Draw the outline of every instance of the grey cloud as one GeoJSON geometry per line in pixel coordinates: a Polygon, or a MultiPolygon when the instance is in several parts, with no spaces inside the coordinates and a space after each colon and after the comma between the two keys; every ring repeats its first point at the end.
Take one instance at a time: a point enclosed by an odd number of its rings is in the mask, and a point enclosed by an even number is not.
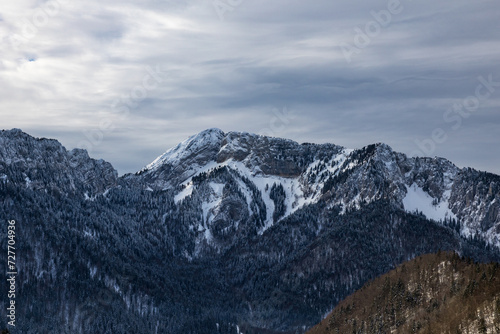
{"type": "MultiPolygon", "coordinates": [[[[275,135],[300,141],[330,142],[351,147],[382,141],[408,154],[418,148],[414,141],[427,139],[436,127],[444,128],[450,138],[437,146],[434,152],[459,163],[500,173],[498,161],[500,135],[493,130],[499,127],[500,87],[455,131],[442,115],[455,103],[475,94],[479,76],[493,75],[494,81],[500,82],[499,6],[496,1],[487,0],[472,2],[464,0],[418,1],[401,0],[402,10],[347,63],[338,45],[343,42],[354,45],[355,28],[364,29],[366,23],[374,20],[370,12],[387,9],[388,0],[361,3],[350,1],[283,1],[245,0],[226,13],[223,22],[210,1],[133,1],[91,0],[85,3],[68,3],[38,31],[37,35],[15,50],[5,37],[0,45],[5,52],[0,59],[0,111],[5,128],[17,127],[41,136],[59,138],[69,149],[86,140],[85,133],[103,131],[103,141],[94,147],[91,156],[108,159],[122,173],[136,171],[167,149],[192,134],[208,127],[219,127],[226,131],[264,132],[273,116],[273,108],[289,108],[295,117],[275,135]],[[113,103],[126,104],[124,96],[140,91],[149,66],[163,68],[161,82],[138,101],[128,114],[111,113],[113,103]],[[98,123],[104,119],[111,120],[116,130],[100,131],[98,123]],[[28,64],[29,56],[38,60],[28,64]]],[[[2,15],[8,33],[21,33],[20,12],[29,19],[35,9],[12,3],[2,15]]]]}

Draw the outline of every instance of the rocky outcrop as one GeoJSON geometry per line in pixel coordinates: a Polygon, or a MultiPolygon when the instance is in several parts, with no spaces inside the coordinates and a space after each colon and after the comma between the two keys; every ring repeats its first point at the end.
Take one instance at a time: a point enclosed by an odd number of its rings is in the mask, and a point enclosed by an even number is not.
{"type": "Polygon", "coordinates": [[[91,159],[85,150],[79,149],[68,151],[57,141],[53,139],[39,138],[32,137],[18,129],[7,131],[3,130],[0,134],[0,177],[5,182],[11,182],[17,185],[22,184],[29,188],[37,190],[55,190],[63,194],[74,194],[92,196],[103,191],[116,184],[118,178],[118,174],[111,164],[102,160],[91,159]]]}

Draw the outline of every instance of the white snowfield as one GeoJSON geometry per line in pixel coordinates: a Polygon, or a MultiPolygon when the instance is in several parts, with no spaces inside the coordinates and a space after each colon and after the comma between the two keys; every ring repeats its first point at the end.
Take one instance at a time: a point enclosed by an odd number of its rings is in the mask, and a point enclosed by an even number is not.
{"type": "MultiPolygon", "coordinates": [[[[250,204],[252,200],[251,192],[242,180],[244,178],[250,180],[259,190],[263,201],[266,206],[266,213],[267,215],[264,227],[259,230],[259,234],[263,233],[274,224],[273,217],[275,206],[273,201],[270,197],[270,192],[273,185],[282,185],[286,195],[285,202],[286,211],[284,215],[280,220],[290,215],[299,209],[307,205],[315,203],[320,200],[326,178],[321,181],[318,180],[312,187],[312,192],[306,197],[303,190],[304,186],[302,176],[291,178],[281,177],[273,175],[266,175],[258,168],[251,169],[247,167],[246,160],[242,161],[236,161],[233,159],[229,159],[219,164],[212,160],[204,166],[200,166],[192,171],[193,175],[183,182],[184,189],[176,194],[174,198],[176,204],[192,195],[193,191],[193,185],[192,178],[204,173],[209,173],[214,170],[221,167],[228,167],[239,177],[236,181],[240,187],[240,190],[246,198],[249,212],[251,214],[250,204]]],[[[203,203],[203,215],[206,226],[210,226],[211,218],[207,212],[215,212],[216,207],[221,204],[223,195],[222,189],[218,188],[218,190],[211,194],[210,201],[203,203]]],[[[353,150],[349,149],[345,149],[339,154],[334,156],[327,162],[327,166],[325,171],[330,177],[340,172],[340,167],[347,157],[353,150]]],[[[177,156],[175,157],[186,155],[172,150],[170,150],[162,156],[165,161],[172,161],[170,154],[177,156]]],[[[317,160],[309,164],[308,171],[317,166],[321,161],[317,160]]],[[[185,142],[181,145],[187,146],[189,142],[185,142]]]]}
{"type": "Polygon", "coordinates": [[[455,214],[450,210],[448,200],[450,195],[450,191],[445,192],[443,200],[435,205],[432,202],[436,200],[414,183],[410,186],[406,186],[407,190],[406,196],[403,199],[403,204],[406,211],[413,212],[417,211],[421,212],[429,219],[437,221],[442,221],[446,219],[456,218],[455,214]]]}

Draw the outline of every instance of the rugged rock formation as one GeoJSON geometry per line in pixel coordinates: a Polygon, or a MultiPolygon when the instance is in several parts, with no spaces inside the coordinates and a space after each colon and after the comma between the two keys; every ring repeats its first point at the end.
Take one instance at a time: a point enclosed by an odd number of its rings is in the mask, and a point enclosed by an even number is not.
{"type": "MultiPolygon", "coordinates": [[[[109,163],[92,159],[82,150],[68,151],[55,140],[34,138],[18,130],[3,131],[0,135],[0,213],[3,219],[15,219],[18,225],[18,330],[23,333],[57,332],[62,333],[238,333],[259,333],[280,332],[301,333],[316,323],[342,299],[371,279],[420,254],[441,250],[452,250],[482,261],[499,260],[499,176],[469,169],[460,169],[445,159],[409,158],[383,144],[374,144],[354,151],[332,144],[299,144],[289,140],[211,129],[193,136],[164,154],[137,173],[119,177],[109,163]]],[[[0,327],[5,319],[5,301],[0,301],[0,327]]],[[[0,247],[6,248],[4,228],[0,233],[0,247]]],[[[0,270],[6,271],[5,262],[0,262],[0,270]]]]}

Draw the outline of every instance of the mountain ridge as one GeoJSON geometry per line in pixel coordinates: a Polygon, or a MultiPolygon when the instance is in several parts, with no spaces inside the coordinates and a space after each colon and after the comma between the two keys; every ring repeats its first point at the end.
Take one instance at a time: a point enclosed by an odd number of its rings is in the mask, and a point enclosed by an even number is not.
{"type": "MultiPolygon", "coordinates": [[[[152,163],[139,172],[139,174],[153,174],[153,180],[170,177],[176,182],[177,178],[181,179],[179,184],[183,184],[198,172],[196,167],[192,169],[193,163],[206,173],[207,169],[228,165],[228,161],[235,161],[234,168],[241,170],[246,167],[252,176],[265,175],[279,176],[288,179],[298,178],[316,166],[310,166],[326,156],[331,159],[327,162],[338,162],[337,166],[326,166],[318,173],[327,174],[330,179],[347,173],[342,173],[365,162],[377,164],[374,168],[385,175],[379,175],[380,182],[396,177],[400,178],[396,186],[401,189],[390,189],[395,193],[396,201],[408,206],[408,210],[420,210],[429,218],[437,220],[450,219],[457,219],[453,210],[459,212],[464,209],[459,199],[452,195],[454,182],[463,173],[482,173],[469,168],[460,169],[447,159],[441,158],[409,158],[403,154],[393,151],[391,147],[383,143],[372,144],[360,149],[354,150],[332,144],[299,144],[293,141],[256,135],[243,132],[231,132],[225,133],[219,129],[209,129],[189,138],[185,143],[193,143],[197,138],[216,137],[217,141],[210,141],[208,154],[201,154],[203,160],[185,162],[183,158],[176,160],[171,157],[172,150],[184,149],[184,154],[188,151],[191,156],[200,157],[199,152],[191,152],[181,144],[163,154],[152,163]],[[286,151],[291,156],[297,154],[295,150],[303,146],[312,148],[313,154],[298,163],[285,159],[280,161],[279,157],[286,151]],[[167,176],[160,170],[170,164],[183,167],[184,174],[176,175],[175,170],[167,176]],[[252,156],[253,152],[266,145],[267,150],[274,153],[278,159],[268,157],[252,156]],[[420,165],[430,164],[434,170],[426,171],[429,175],[418,175],[420,165]],[[353,153],[364,154],[367,161],[359,161],[360,157],[352,159],[347,165],[345,161],[353,153]],[[439,183],[430,184],[425,180],[435,176],[432,174],[442,174],[439,183]],[[409,178],[413,176],[414,182],[410,183],[409,178]],[[418,202],[412,204],[412,199],[418,202]],[[408,173],[415,174],[408,177],[408,173]],[[452,199],[455,203],[448,203],[452,199]],[[323,155],[318,159],[317,155],[323,155]],[[244,166],[239,165],[240,161],[244,166]],[[164,160],[168,156],[169,160],[164,160]]],[[[384,196],[373,189],[368,193],[354,193],[350,190],[357,188],[350,185],[350,189],[343,189],[342,193],[348,194],[338,201],[346,208],[359,206],[359,201],[368,201],[384,196]]],[[[316,201],[328,187],[328,180],[314,183],[315,191],[299,180],[297,187],[309,188],[316,196],[304,197],[304,201],[308,203],[316,201]]],[[[490,220],[482,225],[488,226],[500,221],[499,209],[496,205],[494,209],[479,213],[483,220],[490,220]]],[[[500,233],[500,225],[494,233],[490,231],[489,242],[499,247],[500,241],[494,234],[500,233]]],[[[490,184],[488,191],[490,195],[498,191],[499,177],[493,177],[497,180],[490,184]]],[[[160,182],[160,186],[174,187],[179,185],[160,182]]],[[[466,228],[464,232],[471,236],[474,232],[466,228]]],[[[471,196],[467,201],[475,200],[471,196]]],[[[155,183],[148,184],[154,188],[155,183]]],[[[471,221],[470,225],[479,223],[471,221]]]]}
{"type": "MultiPolygon", "coordinates": [[[[15,140],[22,154],[28,154],[29,147],[18,142],[28,139],[45,143],[44,149],[60,152],[56,163],[62,163],[61,169],[67,168],[75,170],[76,165],[87,164],[80,175],[68,175],[63,184],[55,186],[64,188],[68,184],[74,188],[73,182],[79,179],[90,186],[85,196],[91,197],[108,190],[123,180],[141,185],[150,190],[182,189],[176,196],[176,202],[189,196],[192,192],[192,178],[219,168],[226,167],[240,174],[240,184],[247,178],[257,186],[267,213],[263,223],[268,227],[274,223],[273,215],[283,218],[305,205],[309,205],[323,199],[329,201],[331,206],[339,206],[344,213],[346,209],[358,208],[361,202],[366,203],[388,197],[407,211],[421,211],[428,219],[441,220],[466,220],[460,230],[468,238],[478,233],[490,244],[500,247],[500,203],[494,198],[500,192],[500,177],[493,174],[480,172],[470,168],[459,168],[445,158],[409,158],[403,154],[393,151],[391,147],[382,143],[373,144],[354,150],[331,144],[299,144],[291,140],[263,136],[242,132],[224,132],[216,127],[199,133],[170,149],[135,174],[127,174],[119,178],[113,167],[106,161],[90,159],[85,150],[77,149],[68,151],[56,141],[43,138],[35,139],[17,129],[2,132],[2,142],[8,139],[15,140]],[[285,197],[284,203],[276,204],[270,197],[269,189],[274,184],[281,186],[285,197]],[[485,179],[490,184],[480,181],[478,185],[462,185],[472,177],[485,179]],[[281,205],[283,213],[275,213],[275,205],[281,205]],[[92,183],[92,179],[104,178],[105,182],[92,183]]],[[[43,160],[41,153],[34,150],[35,156],[23,161],[25,169],[39,170],[45,165],[35,166],[29,161],[43,160]]],[[[11,160],[5,147],[0,156],[8,165],[11,160]]],[[[23,174],[26,181],[34,187],[39,186],[27,175],[23,174]]],[[[252,200],[248,194],[249,188],[243,186],[247,202],[252,200]]]]}
{"type": "MultiPolygon", "coordinates": [[[[0,214],[22,224],[18,238],[24,241],[19,251],[20,317],[25,318],[22,333],[38,333],[40,327],[63,333],[125,333],[132,329],[139,333],[199,333],[239,334],[238,328],[246,328],[247,333],[286,332],[301,333],[316,323],[342,299],[367,281],[420,254],[449,250],[483,261],[500,261],[500,252],[497,247],[499,223],[498,208],[500,176],[460,168],[445,159],[409,158],[384,144],[369,145],[361,149],[349,150],[334,144],[301,144],[288,140],[235,132],[223,133],[213,129],[194,136],[168,151],[146,169],[119,177],[111,164],[90,158],[83,150],[67,151],[58,141],[34,138],[18,130],[0,132],[0,214]],[[59,322],[59,328],[43,319],[48,315],[59,322]],[[446,219],[430,220],[434,214],[446,219]],[[27,307],[34,303],[43,307],[27,307]]],[[[0,246],[5,246],[4,231],[0,231],[0,246]]]]}

